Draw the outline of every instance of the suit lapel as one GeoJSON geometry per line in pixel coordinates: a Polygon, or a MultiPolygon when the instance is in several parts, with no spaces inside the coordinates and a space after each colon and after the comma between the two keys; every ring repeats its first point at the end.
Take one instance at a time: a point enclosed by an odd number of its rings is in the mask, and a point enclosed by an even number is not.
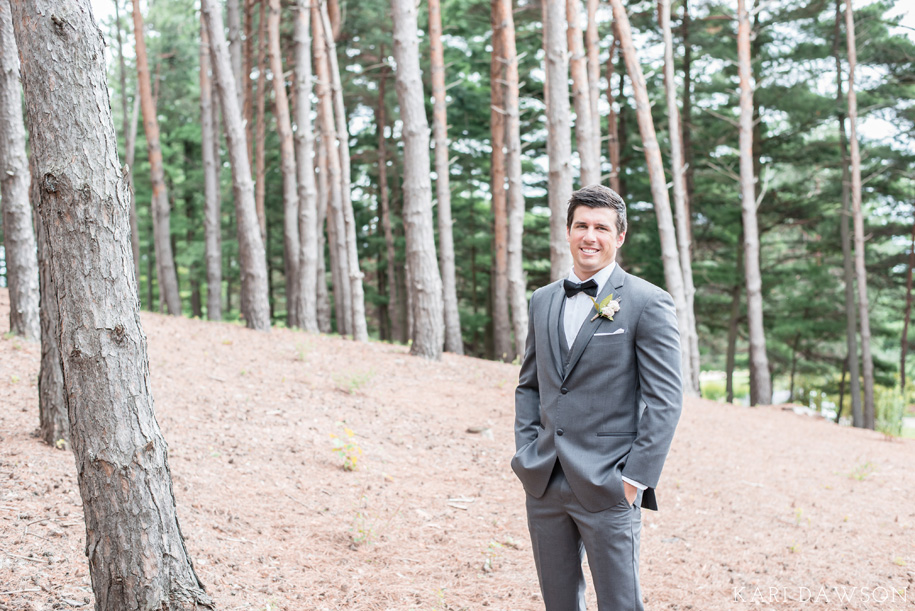
{"type": "MultiPolygon", "coordinates": [[[[600,325],[600,318],[592,320],[596,312],[593,308],[588,312],[577,336],[572,344],[569,365],[562,377],[563,381],[567,378],[575,366],[600,325]]],[[[622,295],[622,291],[627,273],[617,264],[597,299],[598,303],[612,293],[615,299],[619,299],[622,295]]]]}
{"type": "Polygon", "coordinates": [[[562,282],[558,282],[556,288],[551,295],[549,305],[548,322],[549,336],[552,356],[554,364],[561,379],[563,372],[559,332],[560,318],[560,314],[562,310],[562,301],[565,297],[565,293],[562,282]]]}

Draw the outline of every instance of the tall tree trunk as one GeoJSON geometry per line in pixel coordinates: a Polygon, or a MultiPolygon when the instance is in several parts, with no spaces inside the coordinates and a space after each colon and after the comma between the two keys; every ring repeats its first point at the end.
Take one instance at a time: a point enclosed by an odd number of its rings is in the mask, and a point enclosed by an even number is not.
{"type": "Polygon", "coordinates": [[[843,0],[836,0],[833,54],[836,64],[837,85],[836,100],[838,112],[838,119],[841,169],[842,173],[842,209],[839,216],[839,225],[843,256],[843,268],[846,322],[847,366],[849,373],[849,392],[852,411],[853,427],[863,427],[863,417],[857,336],[857,317],[855,303],[854,268],[853,255],[848,220],[851,215],[851,179],[848,166],[847,135],[845,129],[845,114],[841,110],[844,103],[841,61],[839,54],[843,0]]]}
{"type": "Polygon", "coordinates": [[[319,278],[323,281],[323,273],[319,276],[317,196],[313,155],[314,149],[314,135],[311,120],[311,105],[312,83],[310,21],[311,16],[310,3],[306,0],[297,0],[294,32],[295,54],[295,121],[296,125],[295,144],[299,208],[298,213],[299,243],[299,282],[300,324],[305,331],[315,332],[319,331],[317,313],[317,285],[319,278]]]}
{"type": "Polygon", "coordinates": [[[698,337],[694,306],[695,289],[693,279],[691,257],[691,239],[689,223],[689,202],[684,177],[684,167],[679,110],[677,104],[676,86],[674,76],[673,43],[671,29],[670,0],[661,0],[659,7],[665,50],[664,77],[665,82],[671,152],[674,205],[679,255],[683,278],[684,295],[686,302],[686,319],[687,336],[681,338],[681,342],[688,343],[691,377],[688,384],[684,385],[688,393],[698,396],[700,391],[699,375],[700,371],[700,361],[698,337]]]}
{"type": "MultiPolygon", "coordinates": [[[[617,47],[619,59],[619,69],[618,102],[619,110],[616,120],[616,126],[618,142],[620,171],[617,175],[619,188],[618,193],[625,200],[627,196],[626,176],[622,169],[627,161],[632,157],[628,154],[623,156],[622,151],[627,151],[628,145],[628,130],[627,119],[629,106],[627,104],[627,93],[625,87],[626,61],[622,44],[618,42],[617,47]]],[[[614,21],[614,30],[617,41],[619,41],[618,28],[614,21]]],[[[620,255],[625,253],[617,252],[617,262],[620,262],[620,255]]]]}
{"type": "Polygon", "coordinates": [[[906,377],[906,365],[908,337],[908,329],[910,321],[913,301],[912,297],[913,275],[913,268],[915,268],[915,223],[913,223],[912,237],[908,263],[908,271],[906,285],[906,303],[903,321],[903,328],[901,340],[900,367],[900,387],[902,392],[905,393],[906,377]]]}
{"type": "MultiPolygon", "coordinates": [[[[321,140],[316,141],[315,164],[317,171],[317,227],[318,245],[317,308],[317,314],[319,329],[323,334],[332,332],[330,299],[327,282],[327,274],[325,256],[325,247],[331,234],[331,223],[328,217],[329,201],[327,174],[328,170],[326,144],[322,136],[321,140]],[[324,238],[326,225],[328,239],[324,238]]],[[[318,127],[320,127],[321,103],[317,107],[318,115],[318,127]]],[[[335,259],[334,253],[331,252],[331,264],[335,259]]],[[[330,240],[332,252],[334,242],[330,240]]]]}
{"type": "Polygon", "coordinates": [[[270,327],[267,274],[265,251],[257,222],[250,165],[245,146],[244,130],[241,113],[237,103],[236,86],[231,68],[221,13],[214,0],[201,0],[201,9],[205,18],[213,50],[214,72],[222,111],[229,158],[232,169],[241,284],[240,295],[240,310],[249,328],[267,331],[270,327]]]}
{"type": "Polygon", "coordinates": [[[280,143],[281,171],[283,180],[284,240],[284,267],[286,291],[287,326],[301,328],[300,271],[299,251],[300,247],[299,224],[299,204],[297,178],[297,169],[291,122],[280,45],[280,0],[269,0],[268,35],[270,64],[274,96],[274,111],[280,143]]]}
{"type": "MultiPolygon", "coordinates": [[[[134,95],[134,100],[126,142],[126,149],[125,164],[127,168],[127,174],[131,205],[130,210],[131,241],[134,258],[136,266],[135,273],[139,284],[140,238],[133,174],[140,109],[140,102],[139,87],[137,86],[134,95]]],[[[152,308],[151,301],[147,302],[147,308],[152,308]]]]}
{"type": "Polygon", "coordinates": [[[36,160],[33,154],[29,161],[31,178],[30,189],[30,197],[35,213],[34,217],[37,239],[40,291],[41,362],[38,381],[39,413],[39,437],[49,445],[59,449],[70,448],[70,429],[67,402],[64,387],[62,365],[60,351],[60,316],[51,268],[50,251],[47,243],[48,235],[44,229],[37,208],[40,201],[40,187],[35,165],[36,160]]]}
{"type": "Polygon", "coordinates": [[[134,262],[134,271],[137,282],[139,283],[140,274],[139,261],[140,256],[139,243],[139,232],[134,189],[133,184],[133,157],[132,152],[135,147],[135,143],[139,97],[135,95],[134,113],[131,117],[128,113],[128,108],[126,82],[126,67],[124,57],[121,30],[121,22],[119,12],[120,0],[115,0],[116,25],[119,69],[119,79],[121,91],[120,97],[123,117],[123,136],[125,140],[126,156],[127,161],[126,168],[129,183],[130,201],[130,218],[132,251],[134,262]]]}
{"type": "Polygon", "coordinates": [[[201,14],[200,72],[202,147],[202,158],[204,169],[205,219],[205,253],[207,288],[207,319],[212,320],[222,320],[221,301],[222,273],[221,258],[221,221],[219,190],[219,176],[214,144],[216,139],[214,121],[215,114],[212,97],[213,85],[210,77],[211,65],[211,51],[206,25],[201,14]]]}
{"type": "Polygon", "coordinates": [[[847,49],[849,65],[848,84],[848,115],[850,130],[851,194],[854,236],[855,266],[862,352],[864,388],[864,411],[863,426],[869,429],[875,429],[874,376],[874,368],[870,342],[871,338],[865,257],[864,222],[862,208],[862,194],[861,163],[857,133],[857,101],[855,88],[856,50],[854,16],[850,0],[845,0],[847,49]]]}
{"type": "Polygon", "coordinates": [[[800,340],[800,333],[796,333],[792,347],[791,365],[789,377],[789,393],[788,402],[793,404],[795,397],[794,393],[795,389],[795,380],[798,357],[798,348],[800,340]]]}
{"type": "Polygon", "coordinates": [[[254,102],[252,92],[252,85],[250,77],[254,59],[254,46],[255,42],[254,29],[254,6],[258,0],[244,0],[244,25],[245,37],[242,61],[242,78],[237,84],[242,93],[243,99],[242,112],[246,141],[246,149],[249,161],[253,159],[254,102]]]}
{"type": "Polygon", "coordinates": [[[726,366],[726,401],[730,403],[734,402],[734,374],[736,358],[736,345],[738,337],[740,314],[741,289],[743,285],[742,279],[743,265],[743,256],[742,235],[737,249],[736,266],[735,272],[737,277],[731,292],[731,305],[728,328],[726,366]]]}
{"type": "MultiPolygon", "coordinates": [[[[256,106],[255,149],[255,196],[256,210],[262,241],[267,245],[267,236],[265,202],[266,198],[266,169],[265,154],[266,120],[265,116],[266,104],[266,59],[268,43],[266,27],[266,0],[261,0],[259,10],[258,38],[256,106]]],[[[269,249],[267,249],[267,256],[269,259],[269,249]]]]}
{"type": "Polygon", "coordinates": [[[464,353],[456,288],[454,242],[453,238],[449,173],[449,152],[447,130],[447,117],[445,93],[445,74],[443,50],[441,37],[442,33],[440,0],[429,0],[429,33],[430,37],[432,90],[434,103],[433,114],[433,128],[435,148],[436,193],[438,216],[440,273],[442,278],[443,290],[445,336],[444,345],[445,351],[460,355],[464,353]]]}
{"type": "Polygon", "coordinates": [[[146,342],[140,323],[136,286],[128,242],[115,237],[129,235],[128,187],[118,164],[117,143],[108,98],[103,42],[87,1],[13,0],[13,21],[22,60],[22,74],[30,126],[30,142],[41,191],[40,207],[60,312],[60,345],[64,385],[69,406],[71,434],[86,525],[86,546],[96,610],[187,610],[214,607],[194,571],[179,525],[167,459],[167,448],[155,418],[150,385],[146,342]],[[85,269],[106,270],[104,275],[86,275],[85,269]]]}
{"type": "Polygon", "coordinates": [[[500,17],[502,36],[502,49],[505,65],[504,105],[505,117],[505,138],[506,150],[505,159],[508,183],[507,199],[508,231],[507,249],[508,253],[508,278],[514,340],[514,358],[521,358],[526,346],[528,326],[528,314],[525,278],[523,268],[523,239],[525,207],[522,178],[520,128],[518,60],[511,0],[499,0],[500,17]]]}
{"type": "Polygon", "coordinates": [[[332,88],[338,151],[340,158],[341,195],[348,266],[346,270],[350,286],[351,304],[351,313],[350,328],[354,340],[364,342],[369,341],[365,313],[363,279],[364,275],[360,269],[357,242],[356,222],[351,196],[349,139],[340,72],[338,64],[333,28],[330,21],[326,4],[320,3],[321,22],[325,33],[324,40],[327,50],[332,88]]]}
{"type": "MultiPolygon", "coordinates": [[[[689,36],[691,20],[689,12],[689,0],[683,0],[682,38],[684,47],[683,66],[684,79],[681,126],[682,136],[683,158],[685,169],[687,203],[689,207],[694,192],[693,173],[693,161],[691,137],[692,131],[692,47],[689,36]]],[[[689,228],[689,234],[692,238],[691,222],[689,228]]]]}
{"type": "Polygon", "coordinates": [[[153,96],[146,50],[143,21],[139,0],[132,0],[139,90],[142,108],[144,128],[146,136],[151,176],[152,194],[151,203],[156,263],[160,295],[160,302],[164,302],[170,315],[181,315],[181,304],[170,234],[170,205],[165,180],[159,129],[155,103],[153,96]]]}
{"type": "Polygon", "coordinates": [[[740,80],[740,172],[744,249],[749,345],[751,405],[772,403],[772,383],[766,351],[766,342],[763,318],[762,285],[760,266],[760,248],[758,227],[753,148],[753,96],[751,66],[749,13],[744,0],[738,0],[738,64],[740,80]]]}
{"type": "MultiPolygon", "coordinates": [[[[378,147],[379,197],[381,219],[385,242],[386,252],[386,275],[388,294],[387,312],[389,317],[392,337],[395,341],[405,343],[407,339],[400,315],[401,310],[396,269],[396,254],[394,237],[392,228],[387,169],[387,153],[385,131],[387,121],[385,95],[389,68],[385,63],[380,70],[378,88],[378,100],[375,112],[378,147]]],[[[385,56],[382,49],[381,56],[385,56]]]]}
{"type": "Polygon", "coordinates": [[[3,1],[0,5],[0,199],[7,284],[9,289],[10,309],[10,332],[34,341],[40,340],[41,330],[39,311],[39,270],[29,193],[30,174],[26,152],[26,139],[19,78],[19,57],[8,3],[3,1]]]}
{"type": "Polygon", "coordinates": [[[599,134],[594,133],[591,115],[591,97],[589,89],[587,59],[582,39],[580,7],[581,0],[566,0],[567,33],[568,47],[570,55],[570,69],[573,83],[572,90],[575,112],[575,133],[580,162],[580,186],[582,187],[600,183],[599,154],[595,145],[595,140],[599,134]]]}
{"type": "MultiPolygon", "coordinates": [[[[618,44],[617,29],[614,21],[613,28],[613,34],[609,48],[609,54],[606,67],[607,88],[606,93],[610,109],[608,117],[608,155],[611,166],[611,171],[609,177],[611,189],[622,195],[620,183],[620,144],[618,128],[618,121],[613,90],[614,63],[618,44]]],[[[619,79],[622,81],[622,74],[619,79]]]]}
{"type": "Polygon", "coordinates": [[[322,142],[326,156],[323,160],[326,164],[326,192],[329,204],[328,211],[328,237],[331,243],[331,261],[338,334],[345,335],[352,333],[353,312],[352,299],[352,285],[349,281],[348,274],[349,266],[343,206],[343,183],[341,175],[341,157],[337,149],[338,132],[335,126],[329,62],[327,58],[328,52],[321,13],[317,5],[312,5],[312,18],[313,58],[315,68],[316,84],[316,94],[318,101],[317,115],[322,142]]]}
{"type": "Polygon", "coordinates": [[[490,67],[490,87],[491,93],[490,116],[491,151],[491,191],[493,218],[493,250],[491,292],[492,296],[492,335],[494,355],[497,360],[512,360],[514,356],[511,342],[510,301],[507,252],[508,225],[505,156],[505,124],[504,103],[505,89],[503,85],[505,78],[504,45],[504,12],[501,6],[503,0],[491,0],[492,51],[490,67]]]}
{"type": "Polygon", "coordinates": [[[237,87],[239,108],[243,108],[244,104],[244,95],[242,90],[244,86],[245,81],[242,77],[242,59],[243,51],[241,43],[241,22],[239,0],[226,0],[226,9],[228,33],[228,39],[231,64],[237,87]]]}
{"type": "Polygon", "coordinates": [[[595,155],[599,176],[601,167],[601,125],[599,108],[600,86],[599,37],[597,23],[597,14],[600,0],[587,0],[587,27],[585,40],[587,56],[590,110],[592,124],[591,133],[595,148],[595,155]]]}
{"type": "Polygon", "coordinates": [[[545,35],[547,73],[547,146],[549,161],[548,197],[551,214],[550,221],[550,246],[551,280],[556,280],[568,276],[572,261],[567,241],[566,222],[568,203],[572,193],[572,183],[569,90],[568,80],[569,70],[567,47],[567,27],[565,0],[543,0],[546,4],[545,35]]]}
{"type": "Polygon", "coordinates": [[[420,69],[417,29],[416,7],[413,0],[391,0],[394,29],[394,54],[397,66],[396,75],[396,86],[403,125],[404,153],[404,206],[403,215],[406,237],[408,289],[413,317],[413,326],[411,354],[437,360],[441,357],[444,337],[442,286],[436,259],[431,203],[431,188],[429,172],[429,128],[424,109],[424,95],[420,69]]]}
{"type": "MultiPolygon", "coordinates": [[[[629,21],[621,0],[611,0],[615,23],[633,90],[636,105],[639,128],[643,145],[657,220],[666,285],[676,307],[680,338],[689,338],[689,321],[680,260],[662,160],[652,120],[649,101],[644,78],[633,43],[629,21]]],[[[693,380],[692,365],[688,342],[681,340],[681,375],[684,380],[693,380]]]]}

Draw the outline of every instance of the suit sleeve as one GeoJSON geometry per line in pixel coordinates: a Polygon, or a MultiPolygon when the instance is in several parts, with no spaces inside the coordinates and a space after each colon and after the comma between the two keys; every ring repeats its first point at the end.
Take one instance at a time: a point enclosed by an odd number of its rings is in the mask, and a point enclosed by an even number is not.
{"type": "Polygon", "coordinates": [[[636,435],[622,475],[652,488],[657,486],[682,409],[682,394],[680,341],[675,308],[672,298],[664,291],[659,290],[649,300],[641,314],[636,328],[635,351],[643,407],[636,435]]]}
{"type": "Polygon", "coordinates": [[[536,339],[535,335],[534,302],[537,297],[536,293],[532,296],[529,306],[529,326],[525,349],[515,395],[515,409],[516,415],[514,429],[516,448],[516,452],[537,438],[540,428],[540,397],[536,358],[536,339]]]}

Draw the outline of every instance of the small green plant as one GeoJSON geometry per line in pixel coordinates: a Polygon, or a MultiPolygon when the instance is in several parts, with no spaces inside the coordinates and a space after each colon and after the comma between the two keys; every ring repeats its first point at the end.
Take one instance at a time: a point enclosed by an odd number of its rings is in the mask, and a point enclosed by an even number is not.
{"type": "Polygon", "coordinates": [[[857,465],[852,472],[848,473],[849,477],[858,481],[863,481],[874,472],[875,466],[868,461],[864,463],[857,465]]]}
{"type": "Polygon", "coordinates": [[[374,377],[374,372],[370,370],[369,371],[349,373],[350,374],[339,374],[334,376],[333,380],[337,389],[352,395],[367,384],[374,377]]]}
{"type": "Polygon", "coordinates": [[[342,436],[330,432],[334,452],[344,460],[343,465],[343,469],[347,471],[353,471],[357,470],[359,457],[360,458],[363,452],[361,448],[355,440],[355,435],[354,431],[342,422],[335,423],[344,429],[342,436]]]}
{"type": "Polygon", "coordinates": [[[355,514],[352,525],[350,529],[350,536],[353,547],[358,547],[365,544],[370,544],[374,543],[375,537],[374,523],[363,509],[359,509],[355,514]]]}
{"type": "Polygon", "coordinates": [[[486,573],[492,573],[495,567],[495,563],[500,555],[504,546],[500,543],[494,540],[491,540],[486,549],[482,552],[485,558],[482,570],[486,573]]]}
{"type": "Polygon", "coordinates": [[[17,375],[12,375],[10,379],[12,384],[16,384],[20,381],[20,377],[17,375]]]}
{"type": "Polygon", "coordinates": [[[795,521],[797,525],[800,525],[802,521],[803,515],[803,509],[799,507],[795,509],[795,521]]]}
{"type": "Polygon", "coordinates": [[[905,412],[907,403],[906,398],[898,387],[890,388],[877,387],[875,395],[876,415],[875,429],[883,434],[888,438],[902,436],[905,412]]]}
{"type": "Polygon", "coordinates": [[[798,553],[801,549],[799,544],[795,542],[788,548],[790,553],[798,553]]]}

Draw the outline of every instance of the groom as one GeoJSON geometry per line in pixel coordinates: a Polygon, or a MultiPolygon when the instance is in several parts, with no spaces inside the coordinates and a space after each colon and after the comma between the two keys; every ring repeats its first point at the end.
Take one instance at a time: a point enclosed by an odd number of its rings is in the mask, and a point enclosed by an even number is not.
{"type": "Polygon", "coordinates": [[[526,490],[528,522],[541,590],[547,611],[579,611],[585,609],[582,558],[586,550],[600,611],[643,611],[639,581],[640,507],[657,510],[655,492],[680,414],[682,402],[679,335],[674,303],[666,291],[627,273],[615,263],[616,252],[624,243],[627,225],[625,204],[617,192],[596,184],[573,193],[568,206],[567,238],[575,265],[567,278],[536,290],[531,298],[529,332],[516,395],[515,452],[511,465],[526,490]],[[591,298],[604,305],[600,313],[591,298]]]}

